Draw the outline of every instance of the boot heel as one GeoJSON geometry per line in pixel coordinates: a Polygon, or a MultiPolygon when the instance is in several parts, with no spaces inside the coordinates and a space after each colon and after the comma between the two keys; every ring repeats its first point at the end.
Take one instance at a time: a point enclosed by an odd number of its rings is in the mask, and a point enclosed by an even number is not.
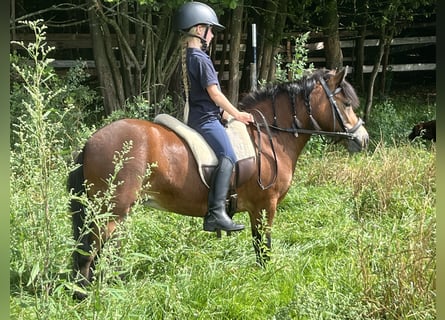
{"type": "Polygon", "coordinates": [[[206,231],[210,232],[214,232],[218,230],[216,227],[212,226],[208,226],[204,224],[203,230],[206,231]]]}

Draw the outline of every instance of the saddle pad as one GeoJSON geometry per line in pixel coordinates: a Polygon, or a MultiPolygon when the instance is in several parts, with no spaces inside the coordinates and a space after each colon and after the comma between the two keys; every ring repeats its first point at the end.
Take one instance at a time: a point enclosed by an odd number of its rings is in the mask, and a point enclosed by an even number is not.
{"type": "Polygon", "coordinates": [[[228,120],[228,124],[226,130],[232,145],[238,161],[243,160],[249,158],[255,158],[256,156],[254,147],[250,136],[247,130],[246,125],[241,122],[234,119],[233,117],[228,120]]]}
{"type": "MultiPolygon", "coordinates": [[[[204,184],[208,187],[204,174],[203,167],[217,166],[218,160],[215,154],[202,136],[195,130],[172,116],[165,114],[160,114],[155,117],[154,122],[166,126],[175,132],[187,142],[197,162],[200,176],[204,184]]],[[[250,137],[247,130],[246,126],[242,123],[232,118],[228,123],[228,127],[226,130],[233,147],[238,160],[242,160],[248,158],[255,157],[255,151],[250,137]]]]}

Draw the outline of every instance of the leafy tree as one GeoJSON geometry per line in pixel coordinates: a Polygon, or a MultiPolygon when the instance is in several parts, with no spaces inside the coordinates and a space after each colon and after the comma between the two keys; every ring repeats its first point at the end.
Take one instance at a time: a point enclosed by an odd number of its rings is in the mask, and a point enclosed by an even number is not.
{"type": "MultiPolygon", "coordinates": [[[[222,24],[226,25],[223,40],[218,36],[218,53],[214,44],[210,46],[213,61],[230,62],[221,64],[218,70],[221,81],[228,74],[228,83],[223,82],[223,89],[235,104],[240,93],[250,88],[250,64],[253,60],[250,24],[257,23],[258,39],[257,61],[258,79],[262,81],[273,81],[276,73],[276,56],[287,32],[323,31],[326,63],[326,68],[339,68],[344,64],[338,33],[339,25],[348,27],[356,36],[354,67],[354,81],[357,88],[367,95],[366,118],[370,114],[375,83],[378,75],[378,66],[383,65],[380,80],[380,92],[383,93],[391,40],[420,15],[424,16],[434,12],[435,0],[391,0],[378,2],[347,0],[329,0],[321,2],[310,0],[202,0],[214,8],[222,24]],[[381,46],[374,60],[375,67],[366,84],[363,74],[363,67],[365,54],[364,41],[369,34],[379,34],[381,46]],[[247,34],[246,51],[240,51],[243,34],[247,34]]],[[[39,9],[28,13],[36,8],[38,2],[26,3],[27,10],[20,7],[26,4],[24,0],[13,0],[11,4],[15,4],[13,14],[28,17],[44,15],[53,26],[52,14],[61,13],[70,18],[72,22],[58,22],[58,26],[82,25],[83,30],[90,30],[93,41],[95,63],[103,100],[105,115],[121,109],[125,111],[132,103],[145,100],[147,105],[162,106],[164,99],[169,96],[179,115],[183,104],[181,78],[178,66],[180,52],[178,44],[178,33],[171,29],[174,12],[186,0],[74,0],[67,4],[54,4],[58,0],[43,0],[39,2],[39,9]],[[68,13],[74,9],[85,13],[86,17],[68,13]],[[42,2],[49,6],[42,10],[42,2]],[[88,21],[86,29],[84,21],[88,21]]],[[[15,37],[17,19],[12,18],[11,35],[15,37]]],[[[157,113],[161,110],[156,107],[149,112],[157,113]]]]}
{"type": "Polygon", "coordinates": [[[105,113],[109,114],[118,109],[122,108],[127,100],[143,94],[150,103],[155,103],[164,97],[168,89],[179,60],[178,42],[175,33],[171,29],[171,21],[172,13],[177,1],[160,2],[154,1],[115,1],[106,3],[99,0],[87,0],[90,29],[93,40],[93,49],[104,101],[105,113]],[[117,44],[113,44],[112,34],[116,36],[117,44]],[[134,39],[130,35],[134,29],[134,39]],[[114,50],[116,47],[120,50],[114,50]]]}
{"type": "MultiPolygon", "coordinates": [[[[168,92],[174,96],[172,101],[182,107],[181,86],[178,75],[181,71],[178,65],[180,54],[178,33],[172,29],[172,19],[174,12],[184,1],[173,0],[167,1],[111,1],[106,3],[101,0],[87,0],[89,11],[90,32],[93,38],[95,60],[104,99],[105,111],[107,115],[123,107],[127,101],[141,95],[147,99],[148,103],[156,104],[165,98],[168,92]],[[117,45],[118,51],[114,50],[112,35],[117,37],[117,45]],[[134,29],[134,39],[130,36],[134,29]]],[[[233,35],[230,40],[230,57],[229,73],[230,79],[236,80],[229,82],[229,96],[233,102],[237,100],[239,90],[238,85],[239,74],[240,48],[243,8],[243,1],[228,0],[210,5],[221,15],[227,7],[232,9],[225,24],[227,28],[226,35],[233,35]]],[[[224,75],[224,64],[222,64],[220,75],[224,75]]]]}

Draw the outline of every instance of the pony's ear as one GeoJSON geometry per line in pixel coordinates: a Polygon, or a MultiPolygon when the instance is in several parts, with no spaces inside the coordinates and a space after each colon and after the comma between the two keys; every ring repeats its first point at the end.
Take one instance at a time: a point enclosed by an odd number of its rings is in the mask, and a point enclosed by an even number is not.
{"type": "Polygon", "coordinates": [[[343,68],[332,77],[332,80],[335,88],[337,86],[344,81],[347,75],[348,67],[346,66],[347,67],[343,68]]]}
{"type": "Polygon", "coordinates": [[[344,70],[344,75],[342,81],[346,81],[345,80],[348,74],[348,68],[350,67],[346,66],[345,66],[343,70],[344,70]]]}

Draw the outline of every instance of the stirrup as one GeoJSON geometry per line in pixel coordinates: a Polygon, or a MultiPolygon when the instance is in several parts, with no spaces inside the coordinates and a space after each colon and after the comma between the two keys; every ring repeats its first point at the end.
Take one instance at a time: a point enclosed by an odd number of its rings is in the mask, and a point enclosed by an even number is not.
{"type": "Polygon", "coordinates": [[[231,220],[229,217],[226,221],[219,222],[217,218],[212,215],[206,215],[204,218],[203,226],[203,230],[205,231],[212,232],[218,232],[218,230],[229,231],[240,231],[244,229],[246,227],[242,224],[237,224],[231,220]]]}

